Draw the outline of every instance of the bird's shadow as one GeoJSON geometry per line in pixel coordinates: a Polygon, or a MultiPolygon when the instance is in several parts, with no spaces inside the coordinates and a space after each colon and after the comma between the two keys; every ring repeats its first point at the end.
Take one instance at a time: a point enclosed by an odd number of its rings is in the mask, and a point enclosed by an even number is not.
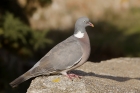
{"type": "Polygon", "coordinates": [[[103,75],[96,74],[92,72],[89,72],[89,73],[79,70],[73,70],[69,72],[75,74],[82,76],[91,76],[101,78],[109,79],[114,80],[119,82],[123,82],[133,79],[140,80],[139,76],[138,78],[135,78],[125,77],[117,76],[103,75]]]}

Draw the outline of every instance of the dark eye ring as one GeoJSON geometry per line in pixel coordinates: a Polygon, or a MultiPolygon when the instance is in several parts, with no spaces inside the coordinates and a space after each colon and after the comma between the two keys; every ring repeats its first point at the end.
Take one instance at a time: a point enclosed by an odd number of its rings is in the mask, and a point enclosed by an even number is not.
{"type": "Polygon", "coordinates": [[[87,23],[86,22],[85,19],[83,22],[87,23]]]}

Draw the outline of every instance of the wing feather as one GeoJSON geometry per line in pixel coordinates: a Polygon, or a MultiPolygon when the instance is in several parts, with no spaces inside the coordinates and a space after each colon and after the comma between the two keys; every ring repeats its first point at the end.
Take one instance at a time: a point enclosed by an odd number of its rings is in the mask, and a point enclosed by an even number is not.
{"type": "MultiPolygon", "coordinates": [[[[38,74],[41,73],[45,73],[45,70],[48,74],[48,72],[61,71],[69,68],[74,66],[76,64],[82,59],[82,55],[83,55],[82,49],[79,42],[78,41],[74,36],[72,36],[70,37],[58,44],[53,48],[40,60],[38,66],[37,64],[37,69],[35,70],[31,69],[36,72],[33,73],[37,72],[38,74]],[[40,71],[35,71],[38,70],[40,71]]],[[[34,68],[36,68],[35,66],[34,68]]]]}

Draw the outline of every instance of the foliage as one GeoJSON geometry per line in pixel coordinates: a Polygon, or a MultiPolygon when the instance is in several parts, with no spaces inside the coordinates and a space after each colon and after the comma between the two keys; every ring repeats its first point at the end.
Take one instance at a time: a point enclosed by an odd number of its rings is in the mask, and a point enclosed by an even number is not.
{"type": "Polygon", "coordinates": [[[51,43],[51,40],[46,38],[46,36],[48,32],[49,31],[39,31],[33,30],[28,26],[23,23],[17,18],[16,18],[10,13],[6,13],[6,14],[3,19],[3,24],[0,28],[0,32],[1,42],[0,41],[1,48],[4,47],[2,48],[7,47],[5,48],[12,50],[16,50],[17,52],[15,53],[19,54],[19,53],[23,55],[32,55],[32,52],[45,47],[45,45],[51,43]]]}

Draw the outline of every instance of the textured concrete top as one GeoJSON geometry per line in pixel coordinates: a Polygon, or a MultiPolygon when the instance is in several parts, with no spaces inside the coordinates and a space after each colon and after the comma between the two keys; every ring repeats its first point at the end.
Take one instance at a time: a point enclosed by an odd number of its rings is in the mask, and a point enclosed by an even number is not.
{"type": "Polygon", "coordinates": [[[116,58],[118,59],[114,59],[103,61],[102,61],[99,63],[88,62],[83,65],[75,70],[74,70],[70,72],[75,73],[82,76],[82,79],[75,78],[72,82],[69,78],[68,78],[62,75],[46,76],[41,76],[34,79],[31,84],[27,91],[27,93],[140,93],[140,58],[116,58]]]}

